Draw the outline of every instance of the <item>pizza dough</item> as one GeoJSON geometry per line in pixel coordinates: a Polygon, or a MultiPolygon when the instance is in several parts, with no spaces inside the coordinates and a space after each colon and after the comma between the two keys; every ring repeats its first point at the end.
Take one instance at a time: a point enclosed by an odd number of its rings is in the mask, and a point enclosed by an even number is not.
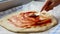
{"type": "Polygon", "coordinates": [[[27,11],[22,11],[20,12],[16,12],[9,15],[5,16],[4,17],[0,19],[0,25],[6,29],[10,31],[17,32],[40,32],[45,31],[51,28],[57,24],[57,19],[52,15],[46,12],[42,12],[40,13],[39,11],[37,15],[40,14],[44,16],[47,16],[51,18],[52,22],[42,26],[38,26],[29,28],[22,28],[16,27],[12,24],[7,22],[9,21],[7,19],[14,15],[17,15],[22,12],[26,12],[27,11]]]}

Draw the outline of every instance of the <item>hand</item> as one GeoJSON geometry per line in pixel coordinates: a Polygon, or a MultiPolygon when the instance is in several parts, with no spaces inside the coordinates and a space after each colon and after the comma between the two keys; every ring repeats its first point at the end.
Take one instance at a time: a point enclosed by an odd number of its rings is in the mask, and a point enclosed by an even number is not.
{"type": "Polygon", "coordinates": [[[48,11],[52,9],[56,6],[60,4],[60,0],[47,0],[47,1],[43,7],[41,11],[45,10],[48,11]]]}

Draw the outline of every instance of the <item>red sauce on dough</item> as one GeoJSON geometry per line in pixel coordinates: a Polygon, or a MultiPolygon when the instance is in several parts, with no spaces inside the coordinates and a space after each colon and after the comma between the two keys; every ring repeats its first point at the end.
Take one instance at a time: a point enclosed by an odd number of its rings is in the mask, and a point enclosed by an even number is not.
{"type": "Polygon", "coordinates": [[[42,26],[40,25],[51,23],[51,19],[46,19],[42,20],[38,19],[41,17],[39,15],[35,15],[36,12],[27,12],[23,13],[18,14],[20,15],[13,16],[7,20],[12,24],[13,24],[17,27],[28,28],[32,27],[33,26],[42,26]]]}

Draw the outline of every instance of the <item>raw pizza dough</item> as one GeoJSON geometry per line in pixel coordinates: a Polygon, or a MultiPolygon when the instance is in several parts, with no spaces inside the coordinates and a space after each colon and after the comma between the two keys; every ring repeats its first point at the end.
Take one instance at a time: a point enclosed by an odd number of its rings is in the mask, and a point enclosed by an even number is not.
{"type": "MultiPolygon", "coordinates": [[[[7,19],[12,16],[15,15],[17,15],[21,12],[16,12],[9,15],[5,16],[4,17],[0,19],[0,25],[6,29],[10,31],[17,32],[40,32],[45,31],[51,28],[57,24],[57,20],[56,19],[53,15],[49,14],[46,12],[42,12],[39,14],[45,15],[51,18],[52,20],[52,22],[47,24],[47,25],[42,26],[38,26],[29,28],[23,28],[15,27],[13,24],[9,23],[8,23],[7,19]],[[43,14],[44,13],[46,14],[43,14]]],[[[25,11],[20,11],[23,12],[27,12],[25,11]]],[[[39,12],[38,11],[38,13],[39,13],[39,12]]]]}

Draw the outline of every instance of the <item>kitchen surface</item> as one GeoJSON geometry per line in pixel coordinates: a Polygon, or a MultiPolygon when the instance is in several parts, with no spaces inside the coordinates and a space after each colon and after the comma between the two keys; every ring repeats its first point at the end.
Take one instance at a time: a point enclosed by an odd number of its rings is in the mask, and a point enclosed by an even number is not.
{"type": "MultiPolygon", "coordinates": [[[[0,18],[1,18],[9,14],[13,13],[17,11],[26,11],[30,10],[41,11],[42,8],[45,2],[45,0],[0,0],[0,18]]],[[[58,5],[58,6],[54,8],[54,9],[49,11],[49,13],[53,14],[57,19],[58,21],[58,25],[57,25],[54,27],[48,30],[43,32],[33,33],[17,33],[11,32],[0,26],[0,34],[59,34],[60,32],[60,14],[59,16],[60,12],[60,7],[59,9],[60,5],[58,5]]]]}

